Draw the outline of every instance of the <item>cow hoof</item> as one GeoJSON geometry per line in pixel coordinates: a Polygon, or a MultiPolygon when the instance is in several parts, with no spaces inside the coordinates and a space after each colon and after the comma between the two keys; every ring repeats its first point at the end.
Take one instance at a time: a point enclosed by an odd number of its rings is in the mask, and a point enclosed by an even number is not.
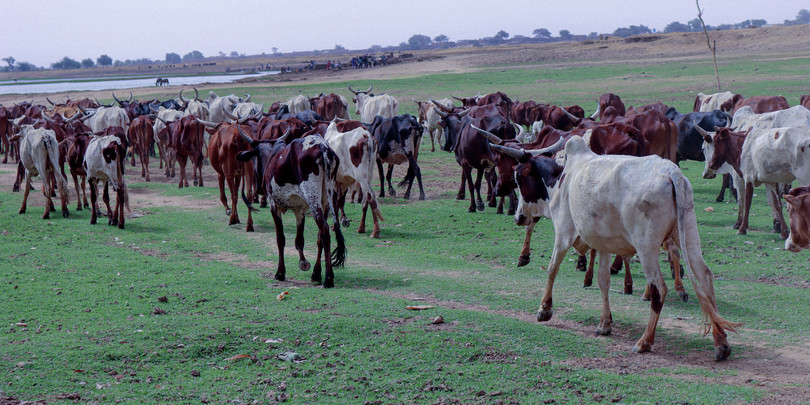
{"type": "Polygon", "coordinates": [[[394,189],[393,188],[389,188],[388,193],[390,197],[395,197],[396,195],[396,193],[394,189]]]}
{"type": "Polygon", "coordinates": [[[48,214],[44,215],[43,214],[42,219],[50,219],[50,215],[48,214]]]}
{"type": "Polygon", "coordinates": [[[248,225],[246,228],[246,232],[254,232],[254,227],[252,225],[248,225]]]}
{"type": "Polygon", "coordinates": [[[632,286],[626,286],[624,289],[623,293],[626,295],[631,295],[633,294],[633,290],[632,286]]]}
{"type": "Polygon", "coordinates": [[[21,208],[18,212],[19,214],[23,214],[27,211],[26,210],[25,208],[21,208]]]}
{"type": "Polygon", "coordinates": [[[737,234],[740,235],[745,235],[747,234],[747,230],[742,229],[738,229],[737,234]]]}
{"type": "Polygon", "coordinates": [[[117,227],[120,229],[125,229],[125,227],[124,223],[119,223],[117,227]]]}
{"type": "Polygon", "coordinates": [[[20,192],[20,188],[17,186],[18,187],[13,187],[12,190],[12,192],[20,192]]]}
{"type": "Polygon", "coordinates": [[[286,278],[284,274],[282,274],[276,273],[274,277],[276,280],[281,281],[285,281],[286,278]]]}
{"type": "Polygon", "coordinates": [[[83,204],[84,208],[89,208],[89,204],[85,203],[83,204]]]}
{"type": "Polygon", "coordinates": [[[735,229],[739,229],[740,228],[740,224],[739,223],[735,223],[735,225],[731,228],[735,229]]]}
{"type": "Polygon", "coordinates": [[[485,207],[482,201],[480,201],[477,203],[477,207],[478,211],[482,211],[486,208],[485,207]]]}
{"type": "Polygon", "coordinates": [[[527,265],[530,261],[530,255],[520,255],[517,263],[517,267],[521,267],[527,265]]]}
{"type": "Polygon", "coordinates": [[[724,197],[722,196],[718,196],[720,197],[717,197],[715,201],[719,203],[724,201],[724,197]]]}
{"type": "Polygon", "coordinates": [[[198,182],[195,178],[193,181],[193,185],[196,186],[198,185],[198,182]]]}
{"type": "Polygon", "coordinates": [[[641,301],[649,301],[651,300],[649,295],[645,294],[647,293],[645,292],[646,293],[641,296],[641,301]]]}
{"type": "Polygon", "coordinates": [[[537,318],[538,322],[543,322],[547,321],[551,319],[553,314],[553,310],[539,310],[537,313],[537,318]]]}
{"type": "Polygon", "coordinates": [[[610,269],[610,274],[613,275],[617,274],[621,271],[621,267],[617,268],[615,268],[611,266],[610,269]]]}
{"type": "Polygon", "coordinates": [[[300,261],[299,262],[299,269],[303,271],[308,271],[312,268],[311,267],[310,263],[306,260],[302,260],[300,261]]]}
{"type": "Polygon", "coordinates": [[[82,210],[82,206],[81,205],[77,205],[76,210],[76,211],[80,211],[82,210]]]}
{"type": "Polygon", "coordinates": [[[456,199],[457,200],[463,200],[465,199],[465,195],[463,194],[457,194],[456,199]]]}
{"type": "Polygon", "coordinates": [[[262,201],[264,202],[260,202],[260,208],[266,208],[268,205],[266,201],[262,201]]]}
{"type": "Polygon", "coordinates": [[[583,288],[584,288],[592,286],[592,280],[588,280],[583,282],[583,288]]]}
{"type": "Polygon", "coordinates": [[[420,194],[419,200],[422,201],[424,201],[426,198],[424,194],[420,194]]]}
{"type": "Polygon", "coordinates": [[[69,213],[68,208],[67,210],[66,208],[62,210],[62,214],[63,218],[67,218],[69,217],[69,213]]]}
{"type": "Polygon", "coordinates": [[[496,210],[496,214],[503,214],[504,212],[502,208],[500,208],[496,210]]]}
{"type": "Polygon", "coordinates": [[[468,208],[468,212],[472,213],[476,212],[476,210],[475,206],[471,206],[468,208]]]}
{"type": "Polygon", "coordinates": [[[145,181],[147,182],[151,182],[151,179],[150,178],[146,178],[145,181]]]}
{"type": "Polygon", "coordinates": [[[231,213],[231,209],[226,209],[225,213],[226,215],[230,215],[231,213]]]}
{"type": "Polygon", "coordinates": [[[511,210],[511,209],[507,211],[507,215],[511,215],[509,216],[515,215],[515,210],[511,210]]]}
{"type": "Polygon", "coordinates": [[[239,224],[240,222],[238,218],[236,219],[229,220],[229,225],[239,224]]]}
{"type": "Polygon", "coordinates": [[[683,302],[688,302],[688,297],[689,299],[688,293],[684,292],[677,291],[678,295],[683,302]]]}
{"type": "Polygon", "coordinates": [[[788,238],[789,234],[789,231],[788,233],[784,233],[784,232],[780,234],[780,238],[783,240],[786,240],[788,238]]]}
{"type": "Polygon", "coordinates": [[[95,225],[97,222],[97,220],[95,219],[91,219],[90,223],[91,225],[95,225]]]}
{"type": "Polygon", "coordinates": [[[632,352],[635,353],[643,353],[651,351],[651,347],[652,348],[650,344],[645,342],[645,343],[640,344],[638,343],[633,347],[632,352]]]}
{"type": "Polygon", "coordinates": [[[375,231],[377,232],[372,232],[372,234],[370,236],[371,238],[378,239],[380,238],[380,234],[379,231],[375,231]]]}
{"type": "Polygon", "coordinates": [[[731,352],[731,347],[728,345],[721,345],[723,346],[719,346],[715,347],[715,361],[721,361],[726,359],[730,356],[731,352]]]}
{"type": "MultiPolygon", "coordinates": [[[[492,201],[490,200],[487,205],[489,207],[496,207],[497,205],[498,204],[494,201],[492,201]]],[[[503,212],[498,212],[501,213],[503,212]]]]}
{"type": "Polygon", "coordinates": [[[606,326],[598,326],[595,332],[597,336],[607,336],[611,334],[612,332],[612,327],[608,325],[606,326]]]}
{"type": "Polygon", "coordinates": [[[334,281],[330,279],[326,279],[328,280],[324,281],[323,286],[325,288],[333,288],[334,286],[334,281]]]}
{"type": "Polygon", "coordinates": [[[346,228],[347,228],[351,225],[351,221],[347,218],[342,218],[341,221],[341,225],[346,228]]]}

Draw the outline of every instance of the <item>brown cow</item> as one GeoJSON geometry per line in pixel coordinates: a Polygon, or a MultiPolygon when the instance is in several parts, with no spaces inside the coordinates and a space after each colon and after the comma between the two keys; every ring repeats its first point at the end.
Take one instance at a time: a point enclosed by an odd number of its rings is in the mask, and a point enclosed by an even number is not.
{"type": "Polygon", "coordinates": [[[179,188],[188,187],[189,185],[185,170],[188,159],[191,158],[193,185],[203,187],[202,169],[204,157],[203,155],[204,127],[194,115],[188,115],[180,119],[166,125],[171,129],[171,146],[173,150],[180,167],[180,173],[179,188]]]}
{"type": "Polygon", "coordinates": [[[731,116],[740,108],[744,106],[749,106],[758,114],[782,110],[789,108],[787,101],[784,96],[756,96],[745,99],[741,94],[737,94],[731,99],[724,103],[721,108],[724,111],[731,110],[731,116]]]}
{"type": "Polygon", "coordinates": [[[788,194],[783,195],[788,204],[788,211],[790,226],[790,233],[785,243],[785,249],[794,252],[798,252],[802,249],[810,249],[810,186],[802,186],[791,189],[788,194]]]}
{"type": "MultiPolygon", "coordinates": [[[[241,152],[250,150],[251,147],[240,134],[240,130],[249,134],[252,130],[246,125],[242,125],[235,123],[220,123],[211,137],[208,148],[208,154],[211,166],[217,173],[220,192],[220,199],[229,216],[229,225],[240,223],[237,211],[238,191],[241,180],[245,176],[245,184],[252,195],[253,175],[254,169],[252,161],[243,162],[236,159],[236,155],[241,152]],[[224,185],[226,181],[231,195],[232,207],[228,206],[224,185]]],[[[246,232],[254,232],[252,223],[249,223],[246,232]]]]}
{"type": "Polygon", "coordinates": [[[145,177],[145,181],[151,181],[148,165],[149,165],[149,151],[152,147],[152,143],[154,138],[153,123],[149,116],[142,115],[133,119],[128,130],[128,136],[130,144],[134,147],[132,158],[132,164],[134,167],[135,159],[135,153],[138,153],[142,168],[141,177],[145,177]]]}
{"type": "Polygon", "coordinates": [[[806,108],[810,109],[810,95],[802,95],[800,99],[800,105],[801,105],[806,108]]]}

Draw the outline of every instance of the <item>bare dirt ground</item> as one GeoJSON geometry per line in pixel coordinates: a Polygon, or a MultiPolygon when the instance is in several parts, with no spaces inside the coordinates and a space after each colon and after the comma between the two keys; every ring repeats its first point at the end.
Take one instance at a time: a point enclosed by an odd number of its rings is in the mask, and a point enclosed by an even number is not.
{"type": "MultiPolygon", "coordinates": [[[[649,41],[629,42],[621,38],[575,43],[529,45],[458,49],[420,53],[417,57],[425,57],[424,61],[398,64],[374,69],[282,75],[274,78],[243,84],[247,86],[286,86],[292,82],[323,83],[341,80],[377,79],[447,72],[455,73],[473,71],[482,66],[497,64],[518,68],[539,63],[562,66],[614,63],[641,59],[675,60],[707,57],[705,38],[702,34],[649,35],[649,41]]],[[[650,369],[690,367],[730,371],[719,378],[722,384],[760,387],[769,393],[759,402],[765,404],[789,404],[805,402],[810,398],[810,347],[803,345],[774,350],[763,346],[742,354],[735,352],[729,361],[714,364],[711,353],[679,350],[680,342],[659,337],[652,353],[635,356],[629,352],[642,330],[615,330],[610,337],[593,337],[593,331],[579,323],[561,320],[559,314],[545,325],[596,339],[610,339],[609,351],[617,355],[608,358],[568,360],[571,366],[596,369],[617,373],[639,373],[650,369]]],[[[718,43],[718,58],[754,56],[778,59],[810,50],[810,25],[803,25],[710,33],[718,43]]],[[[167,205],[191,208],[222,207],[218,199],[202,200],[178,196],[168,197],[140,187],[129,192],[134,215],[148,215],[150,207],[167,205]]],[[[425,303],[446,308],[488,312],[532,323],[536,322],[535,314],[526,312],[496,311],[486,307],[438,300],[430,297],[420,297],[425,303]]],[[[44,205],[40,179],[33,182],[38,191],[31,192],[27,216],[40,216],[44,205]]],[[[448,190],[456,190],[458,183],[446,182],[436,184],[426,181],[427,199],[435,199],[448,190]]],[[[16,164],[0,164],[0,189],[10,190],[16,171],[16,164]]],[[[180,87],[142,88],[132,90],[136,97],[162,92],[169,96],[176,95],[180,87]]],[[[158,168],[157,158],[150,163],[153,182],[176,184],[179,177],[167,178],[158,168]]],[[[0,96],[0,103],[7,104],[27,100],[45,104],[44,95],[29,96],[0,96]]],[[[661,316],[660,328],[673,330],[688,328],[687,323],[671,317],[661,316]]],[[[718,377],[678,374],[671,377],[703,382],[718,383],[718,377]]],[[[108,98],[109,91],[98,92],[70,93],[71,98],[108,98]]],[[[217,187],[216,176],[209,166],[204,167],[204,181],[207,187],[217,187]]],[[[140,181],[140,168],[127,167],[129,183],[140,181]]],[[[70,185],[71,211],[75,209],[76,200],[71,179],[67,179],[70,185]]],[[[455,168],[440,171],[455,178],[460,171],[455,168]]],[[[394,177],[400,179],[405,175],[404,168],[397,168],[394,177]]],[[[51,100],[63,99],[67,94],[51,94],[51,100]]],[[[21,196],[3,203],[20,204],[21,196]]],[[[225,84],[205,87],[212,89],[234,86],[225,84]]],[[[691,398],[679,398],[672,400],[690,402],[691,398]]],[[[211,260],[232,260],[211,256],[211,260]]],[[[699,330],[687,330],[691,334],[699,334],[699,330]]],[[[375,289],[376,294],[392,295],[375,289]]],[[[374,263],[362,263],[372,268],[374,263]]],[[[227,220],[223,212],[223,226],[227,220]]],[[[730,341],[734,345],[733,333],[730,341]]]]}

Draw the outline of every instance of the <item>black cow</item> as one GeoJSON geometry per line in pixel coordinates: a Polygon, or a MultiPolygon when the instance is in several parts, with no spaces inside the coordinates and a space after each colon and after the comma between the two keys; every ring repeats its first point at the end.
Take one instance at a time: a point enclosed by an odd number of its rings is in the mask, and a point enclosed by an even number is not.
{"type": "Polygon", "coordinates": [[[422,183],[421,171],[417,163],[417,146],[421,140],[421,136],[423,129],[414,116],[406,114],[390,118],[375,117],[374,121],[367,127],[369,131],[376,140],[379,146],[377,157],[377,163],[381,184],[379,197],[385,197],[385,188],[382,164],[388,163],[387,178],[390,196],[395,196],[396,193],[392,185],[391,180],[394,165],[408,163],[408,170],[404,179],[399,183],[400,187],[408,183],[407,189],[403,197],[409,200],[414,178],[417,179],[420,192],[419,200],[425,200],[425,194],[422,183]]]}

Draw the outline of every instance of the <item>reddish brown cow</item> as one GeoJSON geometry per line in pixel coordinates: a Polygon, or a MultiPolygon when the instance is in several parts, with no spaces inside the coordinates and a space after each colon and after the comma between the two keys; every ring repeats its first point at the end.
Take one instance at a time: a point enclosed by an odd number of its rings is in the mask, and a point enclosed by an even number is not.
{"type": "Polygon", "coordinates": [[[724,111],[732,110],[731,115],[743,106],[749,106],[758,114],[788,109],[789,105],[784,96],[756,96],[745,99],[741,94],[736,94],[732,99],[723,104],[721,109],[724,111]]]}
{"type": "Polygon", "coordinates": [[[538,105],[535,101],[530,100],[523,102],[517,102],[513,103],[510,113],[512,121],[520,125],[531,126],[534,122],[538,120],[538,114],[536,109],[538,105]]]}
{"type": "Polygon", "coordinates": [[[610,113],[616,110],[612,107],[607,107],[601,123],[623,123],[634,127],[638,129],[640,134],[645,140],[644,149],[638,156],[651,155],[656,155],[677,163],[677,151],[678,133],[677,126],[655,107],[642,111],[630,109],[625,117],[619,117],[610,113]]]}
{"type": "Polygon", "coordinates": [[[331,94],[319,96],[313,106],[313,108],[317,114],[324,118],[325,120],[329,121],[337,117],[347,119],[349,119],[349,116],[346,103],[344,105],[344,100],[338,95],[334,93],[329,93],[331,94]]]}
{"type": "Polygon", "coordinates": [[[610,106],[614,107],[616,109],[619,116],[624,116],[626,113],[626,108],[624,104],[619,96],[612,93],[608,93],[601,95],[598,101],[598,106],[597,110],[591,117],[595,119],[596,117],[602,118],[601,112],[604,112],[607,107],[610,106]]]}
{"type": "Polygon", "coordinates": [[[132,159],[132,164],[134,165],[136,152],[138,154],[142,167],[142,172],[141,177],[145,177],[145,181],[151,181],[148,165],[149,165],[149,152],[152,147],[152,143],[154,139],[153,120],[148,116],[142,115],[133,119],[128,129],[128,135],[129,141],[134,147],[132,159]]]}
{"type": "Polygon", "coordinates": [[[274,140],[278,138],[289,131],[289,135],[286,139],[290,140],[303,137],[310,129],[308,125],[296,117],[292,117],[282,120],[275,120],[267,118],[263,119],[260,122],[258,130],[258,139],[263,140],[274,140]]]}
{"type": "Polygon", "coordinates": [[[794,252],[798,252],[802,249],[810,249],[810,186],[804,186],[791,189],[788,194],[783,195],[788,204],[788,211],[790,227],[790,233],[785,243],[785,249],[794,252]]]}
{"type": "Polygon", "coordinates": [[[174,149],[175,155],[180,167],[180,173],[179,188],[189,187],[185,169],[189,157],[192,163],[193,185],[203,187],[202,169],[203,161],[204,124],[199,123],[196,116],[188,115],[180,119],[167,124],[171,131],[171,147],[174,149]]]}
{"type": "Polygon", "coordinates": [[[802,95],[800,99],[800,105],[804,106],[806,108],[810,109],[810,95],[802,95]]]}
{"type": "MultiPolygon", "coordinates": [[[[254,181],[254,169],[252,161],[243,162],[236,159],[236,155],[241,152],[250,150],[251,147],[240,134],[240,130],[247,133],[252,132],[248,126],[235,123],[221,123],[216,128],[210,139],[208,150],[208,154],[211,166],[217,173],[220,192],[220,199],[229,216],[229,225],[240,223],[237,211],[238,193],[240,182],[244,176],[246,188],[252,193],[254,181]],[[226,180],[231,194],[231,207],[229,207],[224,186],[226,180]]],[[[249,223],[246,232],[254,232],[252,223],[249,223]]]]}
{"type": "Polygon", "coordinates": [[[65,139],[63,142],[60,142],[60,150],[64,144],[67,163],[73,180],[77,195],[77,204],[76,211],[82,210],[82,207],[89,208],[87,197],[85,189],[87,173],[83,164],[86,151],[91,139],[90,130],[65,139]],[[78,182],[81,177],[81,183],[78,182]]]}

